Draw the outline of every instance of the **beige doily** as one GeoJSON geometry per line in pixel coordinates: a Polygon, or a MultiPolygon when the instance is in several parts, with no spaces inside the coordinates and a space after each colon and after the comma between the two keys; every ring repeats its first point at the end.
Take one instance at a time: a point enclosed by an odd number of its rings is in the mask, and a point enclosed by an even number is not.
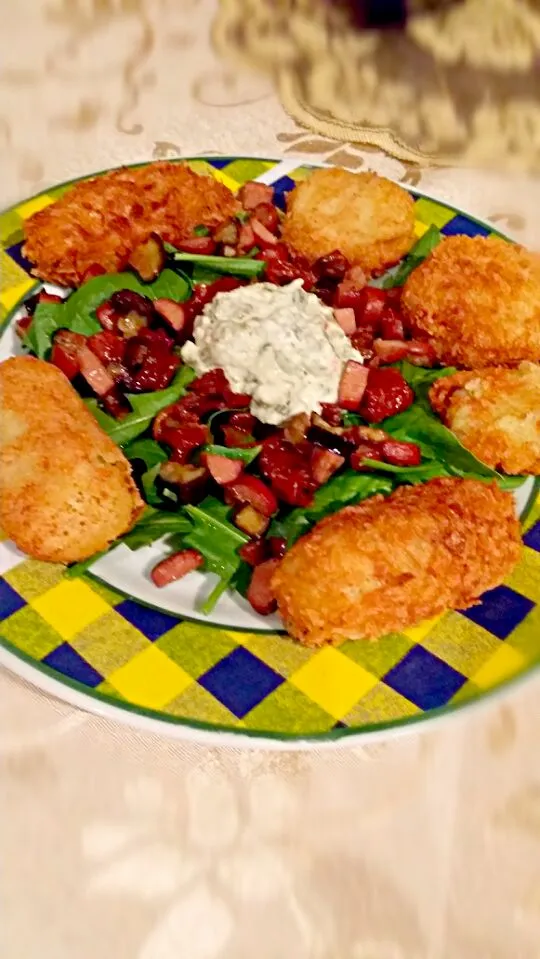
{"type": "Polygon", "coordinates": [[[402,160],[435,164],[459,163],[531,170],[540,170],[540,0],[469,0],[440,12],[411,17],[405,31],[359,31],[352,28],[344,10],[320,0],[222,0],[214,28],[214,42],[220,53],[274,74],[283,106],[296,121],[322,135],[379,147],[402,160]]]}

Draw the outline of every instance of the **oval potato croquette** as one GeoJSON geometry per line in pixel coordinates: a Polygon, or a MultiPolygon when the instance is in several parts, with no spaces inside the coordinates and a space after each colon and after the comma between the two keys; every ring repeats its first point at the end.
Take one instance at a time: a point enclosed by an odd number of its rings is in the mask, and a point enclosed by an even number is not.
{"type": "Polygon", "coordinates": [[[378,495],[326,518],[291,548],[274,574],[272,585],[284,624],[291,635],[309,647],[349,639],[371,639],[411,626],[451,608],[464,608],[475,604],[482,593],[500,584],[518,560],[520,552],[520,529],[511,495],[493,484],[444,477],[418,486],[401,486],[387,500],[378,495]]]}
{"type": "Polygon", "coordinates": [[[406,321],[416,334],[429,338],[441,363],[471,369],[502,365],[515,365],[523,360],[540,361],[540,257],[497,237],[470,237],[457,235],[444,238],[425,261],[412,272],[404,286],[401,303],[406,321]]]}
{"type": "Polygon", "coordinates": [[[25,223],[26,240],[23,253],[34,265],[33,273],[47,281],[69,286],[79,286],[87,270],[96,265],[111,273],[125,269],[130,252],[153,232],[174,246],[190,235],[196,225],[214,227],[235,214],[241,205],[227,187],[210,176],[198,175],[184,165],[167,162],[157,162],[138,168],[123,168],[77,184],[67,191],[62,198],[29,218],[25,223]]]}
{"type": "Polygon", "coordinates": [[[468,449],[490,467],[511,474],[540,474],[540,365],[525,362],[515,369],[491,368],[470,372],[464,371],[438,380],[431,388],[429,396],[432,407],[463,444],[468,449]]]}
{"type": "Polygon", "coordinates": [[[345,255],[351,264],[358,265],[369,275],[381,272],[402,258],[410,249],[415,241],[414,228],[414,203],[412,197],[400,186],[374,173],[354,173],[338,168],[330,168],[316,171],[289,193],[287,199],[287,213],[282,225],[282,237],[285,242],[312,261],[337,249],[345,255]]]}
{"type": "Polygon", "coordinates": [[[22,551],[39,560],[67,563],[82,560],[102,550],[131,527],[144,507],[132,477],[129,463],[120,450],[102,430],[61,371],[50,364],[30,357],[15,357],[0,364],[0,526],[22,551]]]}

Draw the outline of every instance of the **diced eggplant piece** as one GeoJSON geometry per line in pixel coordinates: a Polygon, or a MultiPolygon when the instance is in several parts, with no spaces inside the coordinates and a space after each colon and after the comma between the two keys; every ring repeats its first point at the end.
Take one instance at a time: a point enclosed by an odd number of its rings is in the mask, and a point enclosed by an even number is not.
{"type": "Polygon", "coordinates": [[[294,444],[301,442],[306,438],[306,434],[310,424],[310,416],[306,413],[300,413],[293,416],[286,421],[283,426],[284,439],[294,444]]]}
{"type": "Polygon", "coordinates": [[[341,457],[345,457],[349,456],[353,449],[353,444],[345,436],[328,429],[317,426],[311,426],[307,435],[307,439],[312,443],[321,448],[341,457]]]}
{"type": "Polygon", "coordinates": [[[240,507],[234,514],[233,519],[235,525],[250,536],[255,538],[262,536],[268,527],[270,518],[261,514],[250,505],[240,507]]]}
{"type": "Polygon", "coordinates": [[[152,320],[154,311],[152,301],[147,297],[134,291],[127,289],[114,292],[108,301],[107,301],[117,314],[124,316],[133,311],[146,317],[148,321],[152,320]]]}
{"type": "Polygon", "coordinates": [[[213,240],[224,245],[236,246],[239,238],[240,230],[240,225],[237,220],[230,220],[223,223],[216,228],[213,233],[213,240]]]}
{"type": "Polygon", "coordinates": [[[147,318],[143,315],[135,311],[131,311],[126,315],[119,318],[117,325],[118,329],[127,340],[138,335],[141,329],[147,325],[147,318]]]}
{"type": "Polygon", "coordinates": [[[180,503],[192,503],[200,501],[206,493],[208,473],[204,467],[197,467],[191,464],[182,464],[169,461],[160,465],[159,477],[163,484],[176,494],[180,503]]]}
{"type": "Polygon", "coordinates": [[[327,482],[330,478],[345,462],[345,457],[331,450],[316,447],[313,451],[311,464],[313,476],[316,482],[321,485],[327,482]]]}
{"type": "Polygon", "coordinates": [[[165,250],[161,239],[157,234],[151,233],[147,240],[139,244],[131,253],[128,262],[131,267],[135,270],[144,282],[150,282],[157,278],[157,277],[164,267],[166,258],[165,250]]]}

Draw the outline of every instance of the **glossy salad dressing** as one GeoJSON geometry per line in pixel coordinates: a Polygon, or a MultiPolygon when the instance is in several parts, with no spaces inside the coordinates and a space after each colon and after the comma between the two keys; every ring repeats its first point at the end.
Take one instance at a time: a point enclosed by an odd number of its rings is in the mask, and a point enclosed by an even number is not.
{"type": "Polygon", "coordinates": [[[252,395],[251,412],[263,422],[277,426],[298,413],[320,412],[321,403],[336,403],[343,368],[348,360],[363,361],[335,319],[331,308],[324,305],[317,296],[304,291],[301,278],[281,287],[266,283],[259,283],[218,294],[195,321],[193,342],[186,343],[182,351],[183,360],[194,368],[199,376],[215,368],[222,368],[233,391],[252,395]]]}

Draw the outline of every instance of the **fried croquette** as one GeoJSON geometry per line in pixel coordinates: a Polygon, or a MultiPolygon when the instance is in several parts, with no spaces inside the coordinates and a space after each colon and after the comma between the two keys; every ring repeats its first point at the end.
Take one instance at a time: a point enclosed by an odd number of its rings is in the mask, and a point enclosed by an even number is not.
{"type": "Polygon", "coordinates": [[[500,584],[517,562],[520,552],[520,530],[511,494],[500,490],[496,485],[468,479],[441,478],[416,486],[402,486],[386,499],[377,495],[356,506],[348,507],[320,522],[314,530],[299,540],[285,556],[273,577],[272,586],[284,624],[291,635],[307,646],[341,642],[347,639],[372,639],[413,625],[451,608],[464,608],[475,604],[483,592],[500,584]]]}
{"type": "Polygon", "coordinates": [[[461,372],[438,380],[431,388],[429,396],[432,407],[463,444],[468,449],[490,467],[511,474],[540,474],[540,365],[525,362],[515,369],[497,367],[471,372],[461,372]]]}
{"type": "Polygon", "coordinates": [[[368,276],[382,272],[402,258],[414,244],[414,203],[412,197],[400,186],[374,173],[355,174],[341,168],[318,169],[288,194],[286,215],[282,225],[282,236],[284,241],[312,261],[337,249],[353,264],[360,266],[368,276]]]}
{"type": "Polygon", "coordinates": [[[197,224],[213,227],[235,214],[240,205],[229,188],[209,176],[198,175],[184,165],[167,162],[156,162],[136,169],[123,168],[77,184],[59,200],[30,217],[25,224],[26,241],[23,254],[34,264],[33,274],[47,281],[69,286],[79,286],[89,268],[100,265],[106,272],[116,272],[125,268],[131,251],[154,231],[164,240],[174,245],[189,236],[197,224]]]}
{"type": "Polygon", "coordinates": [[[429,337],[440,362],[466,369],[477,369],[490,366],[513,366],[524,360],[540,362],[540,258],[523,248],[496,237],[472,237],[457,235],[445,238],[419,267],[413,271],[404,285],[401,304],[406,321],[418,335],[429,337]]]}
{"type": "Polygon", "coordinates": [[[102,430],[63,374],[51,364],[29,357],[15,357],[0,363],[0,526],[22,551],[39,560],[67,563],[82,560],[103,549],[133,525],[144,506],[132,477],[129,463],[120,450],[102,430]]]}

